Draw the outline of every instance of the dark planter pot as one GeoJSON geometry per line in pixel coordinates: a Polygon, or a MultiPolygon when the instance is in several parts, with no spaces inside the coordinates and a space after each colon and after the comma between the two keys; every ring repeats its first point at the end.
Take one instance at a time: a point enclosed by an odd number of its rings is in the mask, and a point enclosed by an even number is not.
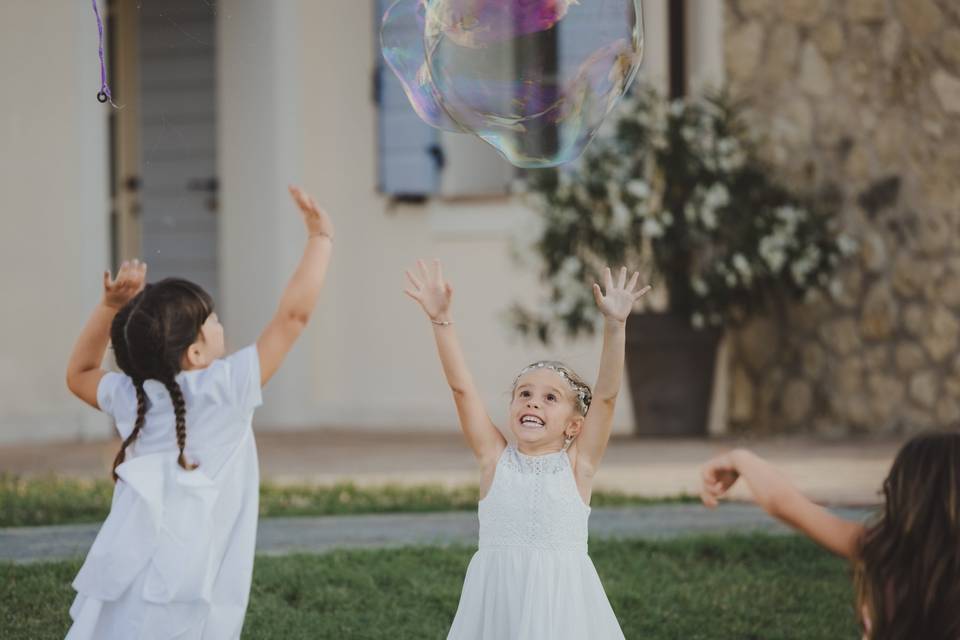
{"type": "Polygon", "coordinates": [[[717,349],[723,331],[718,328],[697,330],[692,327],[687,317],[669,314],[640,314],[629,317],[626,332],[626,362],[635,415],[635,434],[646,436],[685,437],[701,437],[706,435],[717,349]]]}

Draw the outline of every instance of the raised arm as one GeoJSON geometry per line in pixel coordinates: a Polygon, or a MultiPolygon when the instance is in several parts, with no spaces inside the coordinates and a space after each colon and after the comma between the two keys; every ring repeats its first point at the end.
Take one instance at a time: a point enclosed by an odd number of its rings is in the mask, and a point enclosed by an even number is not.
{"type": "Polygon", "coordinates": [[[76,342],[67,365],[66,380],[69,390],[76,396],[91,406],[98,409],[97,391],[100,380],[106,373],[102,368],[102,363],[109,340],[111,324],[115,315],[120,309],[143,289],[145,282],[147,265],[137,260],[130,262],[123,262],[114,281],[109,272],[103,272],[103,296],[91,315],[76,342]]]}
{"type": "Polygon", "coordinates": [[[862,524],[839,518],[803,495],[792,482],[771,464],[749,451],[738,449],[710,460],[702,469],[702,482],[701,499],[705,505],[711,508],[716,507],[718,501],[740,477],[745,479],[757,504],[774,517],[809,537],[814,541],[837,555],[850,559],[856,554],[864,529],[862,524]]]}
{"type": "Polygon", "coordinates": [[[636,301],[651,288],[646,286],[635,292],[640,273],[635,272],[627,283],[627,269],[622,267],[615,285],[609,267],[604,272],[605,294],[595,282],[593,289],[596,302],[604,318],[603,344],[598,376],[593,392],[593,398],[583,424],[582,432],[577,441],[578,456],[577,461],[577,474],[579,478],[592,477],[603,456],[610,437],[614,411],[623,376],[626,321],[636,301]]]}
{"type": "Polygon", "coordinates": [[[417,275],[406,272],[411,287],[404,292],[419,303],[433,324],[434,338],[444,374],[453,395],[461,428],[468,443],[478,459],[483,472],[493,468],[507,442],[490,419],[465,360],[451,316],[452,287],[443,278],[440,262],[435,260],[430,270],[421,260],[417,262],[417,275]]]}
{"type": "Polygon", "coordinates": [[[261,372],[261,386],[273,376],[307,324],[318,300],[331,255],[334,230],[330,218],[316,203],[312,198],[296,187],[290,187],[290,192],[304,219],[307,235],[307,243],[297,268],[286,286],[275,314],[256,342],[261,372]]]}

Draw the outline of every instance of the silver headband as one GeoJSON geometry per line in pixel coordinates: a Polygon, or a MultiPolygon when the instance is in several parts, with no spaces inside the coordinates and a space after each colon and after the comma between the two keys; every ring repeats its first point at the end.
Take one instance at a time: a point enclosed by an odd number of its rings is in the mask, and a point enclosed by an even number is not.
{"type": "Polygon", "coordinates": [[[537,369],[548,369],[555,372],[562,377],[576,394],[577,402],[576,401],[577,408],[581,415],[585,416],[588,410],[592,400],[592,394],[588,386],[578,382],[571,378],[567,370],[551,362],[542,361],[530,365],[521,370],[514,380],[513,387],[515,389],[521,377],[526,374],[537,369]]]}

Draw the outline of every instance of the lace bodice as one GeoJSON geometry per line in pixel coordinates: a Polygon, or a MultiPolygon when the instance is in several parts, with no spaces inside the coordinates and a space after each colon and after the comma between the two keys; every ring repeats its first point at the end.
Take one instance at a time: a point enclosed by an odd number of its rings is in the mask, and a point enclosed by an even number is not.
{"type": "Polygon", "coordinates": [[[583,503],[577,489],[569,458],[565,451],[536,457],[521,454],[512,443],[503,452],[498,462],[491,488],[478,507],[480,526],[479,545],[480,549],[508,546],[560,551],[574,551],[586,553],[587,549],[589,507],[583,503]]]}

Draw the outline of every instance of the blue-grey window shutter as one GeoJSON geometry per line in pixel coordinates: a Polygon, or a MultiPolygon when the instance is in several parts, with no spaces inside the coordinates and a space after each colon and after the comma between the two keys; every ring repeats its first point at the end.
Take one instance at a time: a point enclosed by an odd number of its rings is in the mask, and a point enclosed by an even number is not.
{"type": "MultiPolygon", "coordinates": [[[[378,188],[383,193],[402,198],[424,197],[438,192],[442,159],[439,131],[425,124],[416,114],[410,105],[401,84],[383,59],[379,43],[380,20],[394,0],[375,0],[375,37],[377,65],[374,80],[374,96],[378,109],[378,188]]],[[[422,37],[422,34],[411,34],[411,37],[422,37]]]]}

